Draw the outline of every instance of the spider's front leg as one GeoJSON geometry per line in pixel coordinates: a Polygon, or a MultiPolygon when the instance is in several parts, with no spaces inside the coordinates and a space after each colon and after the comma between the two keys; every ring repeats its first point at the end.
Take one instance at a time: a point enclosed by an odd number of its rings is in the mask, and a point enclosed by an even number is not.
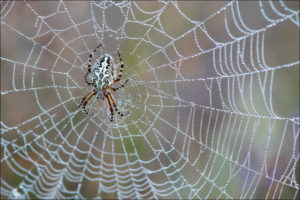
{"type": "Polygon", "coordinates": [[[92,97],[96,95],[96,91],[95,90],[91,90],[93,91],[90,91],[87,95],[82,98],[81,102],[78,107],[80,107],[82,105],[84,112],[88,115],[92,116],[94,114],[89,114],[86,110],[86,106],[92,98],[92,97]]]}
{"type": "Polygon", "coordinates": [[[107,94],[109,98],[109,99],[114,107],[116,112],[118,112],[119,115],[123,117],[125,115],[119,111],[115,102],[111,95],[112,94],[108,91],[107,90],[107,94]]]}
{"type": "Polygon", "coordinates": [[[114,112],[109,98],[108,95],[103,95],[106,97],[109,107],[111,114],[110,122],[111,121],[113,121],[114,112]]]}

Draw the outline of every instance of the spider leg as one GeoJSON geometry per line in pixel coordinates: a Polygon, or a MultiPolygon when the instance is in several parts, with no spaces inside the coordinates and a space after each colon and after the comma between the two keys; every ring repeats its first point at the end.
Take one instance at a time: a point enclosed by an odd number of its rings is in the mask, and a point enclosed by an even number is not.
{"type": "Polygon", "coordinates": [[[88,115],[92,115],[94,114],[89,114],[86,110],[86,108],[85,108],[88,103],[92,98],[92,97],[96,95],[96,91],[94,90],[91,91],[84,97],[83,98],[81,101],[80,105],[77,107],[80,107],[82,105],[84,112],[88,115]]]}
{"type": "Polygon", "coordinates": [[[92,95],[84,102],[83,107],[83,109],[86,114],[90,116],[93,116],[95,114],[93,113],[91,114],[86,111],[86,106],[88,102],[92,99],[92,96],[93,98],[96,93],[92,95]]]}
{"type": "Polygon", "coordinates": [[[117,106],[113,98],[112,97],[110,92],[108,91],[107,90],[107,94],[114,107],[116,112],[119,112],[117,113],[121,116],[124,116],[124,114],[119,111],[118,110],[117,106]]]}
{"type": "Polygon", "coordinates": [[[88,63],[88,71],[84,77],[85,81],[87,85],[92,85],[92,83],[89,83],[87,79],[87,76],[90,72],[91,74],[91,64],[93,56],[98,49],[103,45],[101,43],[90,53],[88,63]]]}
{"type": "Polygon", "coordinates": [[[91,73],[91,64],[92,58],[95,53],[102,45],[101,43],[90,53],[88,63],[88,72],[91,73]]]}
{"type": "Polygon", "coordinates": [[[114,91],[116,91],[120,89],[121,88],[123,88],[128,81],[130,79],[127,79],[122,85],[116,88],[110,87],[108,88],[114,91]]]}
{"type": "Polygon", "coordinates": [[[122,76],[124,66],[125,66],[121,56],[118,50],[117,51],[117,55],[118,53],[119,60],[121,64],[120,65],[120,69],[119,74],[117,79],[113,81],[115,82],[112,83],[115,83],[119,81],[120,81],[120,80],[122,76]]]}
{"type": "Polygon", "coordinates": [[[110,122],[111,121],[113,121],[114,112],[109,98],[108,95],[105,95],[106,98],[108,103],[111,114],[110,122]]]}
{"type": "Polygon", "coordinates": [[[90,72],[87,72],[85,76],[84,77],[85,81],[87,85],[93,85],[93,83],[89,82],[88,83],[87,76],[90,72]]]}

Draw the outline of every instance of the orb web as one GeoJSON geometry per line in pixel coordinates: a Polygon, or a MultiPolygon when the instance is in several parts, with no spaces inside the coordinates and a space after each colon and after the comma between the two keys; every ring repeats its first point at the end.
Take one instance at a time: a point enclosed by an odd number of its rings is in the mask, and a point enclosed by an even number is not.
{"type": "Polygon", "coordinates": [[[154,198],[201,199],[286,198],[299,199],[299,2],[269,1],[184,2],[170,1],[152,2],[142,1],[116,2],[112,1],[90,2],[58,1],[43,2],[23,1],[1,2],[1,95],[1,198],[121,198],[154,198]],[[120,51],[125,64],[122,80],[130,79],[125,87],[112,93],[120,111],[130,113],[124,117],[116,115],[113,122],[108,121],[110,113],[107,102],[94,98],[86,109],[97,114],[92,117],[87,116],[78,106],[81,100],[92,88],[87,86],[83,78],[87,71],[88,55],[101,42],[104,48],[94,55],[97,59],[104,53],[117,57],[116,50],[120,51]]]}

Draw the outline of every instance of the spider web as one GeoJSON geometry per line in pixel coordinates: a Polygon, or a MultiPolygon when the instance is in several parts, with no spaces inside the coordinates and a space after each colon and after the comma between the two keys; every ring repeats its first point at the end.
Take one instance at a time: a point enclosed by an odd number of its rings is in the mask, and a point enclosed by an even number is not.
{"type": "Polygon", "coordinates": [[[32,1],[1,1],[1,198],[122,198],[181,198],[236,198],[286,198],[299,199],[299,10],[299,1],[211,2],[180,2],[172,1],[150,2],[142,1],[118,2],[50,1],[46,2],[32,1]],[[88,111],[97,113],[91,118],[77,107],[81,100],[92,88],[87,86],[84,81],[89,53],[100,43],[104,44],[95,57],[107,52],[117,59],[116,49],[119,50],[126,65],[121,82],[130,79],[125,87],[112,93],[119,109],[128,115],[122,118],[116,114],[113,122],[109,121],[110,112],[106,102],[95,98],[87,106],[88,111]]]}

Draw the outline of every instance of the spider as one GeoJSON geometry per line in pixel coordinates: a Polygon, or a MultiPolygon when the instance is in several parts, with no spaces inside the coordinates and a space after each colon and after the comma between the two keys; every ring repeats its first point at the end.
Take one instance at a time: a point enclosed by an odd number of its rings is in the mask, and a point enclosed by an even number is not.
{"type": "Polygon", "coordinates": [[[114,72],[114,68],[113,59],[111,55],[107,54],[103,54],[100,58],[99,62],[96,63],[91,70],[91,65],[93,56],[98,49],[103,45],[100,44],[90,53],[88,63],[88,71],[84,77],[85,81],[88,86],[92,86],[94,87],[87,95],[83,97],[79,106],[78,107],[82,106],[85,113],[91,116],[94,114],[89,114],[86,110],[86,106],[93,97],[95,96],[99,99],[105,100],[103,99],[106,98],[111,114],[110,121],[113,121],[114,114],[113,107],[120,116],[124,116],[124,114],[119,111],[115,102],[111,95],[110,91],[116,91],[124,87],[128,80],[128,78],[120,87],[112,87],[112,85],[120,81],[122,76],[123,69],[125,65],[124,64],[121,56],[118,50],[117,51],[118,56],[120,64],[120,71],[118,76],[115,80],[114,72]],[[89,82],[87,78],[88,74],[90,74],[89,78],[91,82],[89,82]]]}

